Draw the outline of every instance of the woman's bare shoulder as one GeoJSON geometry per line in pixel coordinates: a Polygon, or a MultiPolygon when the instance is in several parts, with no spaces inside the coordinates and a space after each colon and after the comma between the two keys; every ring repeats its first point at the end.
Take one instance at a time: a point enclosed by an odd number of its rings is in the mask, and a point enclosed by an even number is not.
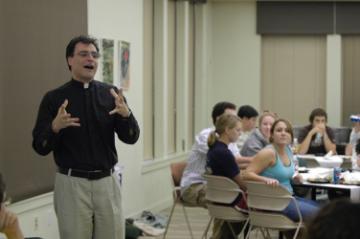
{"type": "Polygon", "coordinates": [[[260,151],[259,150],[258,156],[264,158],[271,158],[276,156],[276,153],[274,149],[270,147],[267,147],[265,148],[260,151]]]}

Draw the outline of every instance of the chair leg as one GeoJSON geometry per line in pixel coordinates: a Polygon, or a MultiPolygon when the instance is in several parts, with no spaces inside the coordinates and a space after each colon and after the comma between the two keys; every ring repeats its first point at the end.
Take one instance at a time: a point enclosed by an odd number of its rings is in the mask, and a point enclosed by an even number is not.
{"type": "Polygon", "coordinates": [[[265,233],[263,228],[259,228],[260,231],[263,237],[263,238],[267,238],[267,235],[265,233]]]}
{"type": "Polygon", "coordinates": [[[231,231],[234,238],[238,238],[237,237],[231,225],[228,221],[225,221],[226,225],[227,224],[231,231]]]}
{"type": "Polygon", "coordinates": [[[293,239],[296,239],[301,228],[302,227],[298,226],[295,233],[293,237],[293,239]]]}
{"type": "Polygon", "coordinates": [[[186,207],[182,204],[181,203],[183,212],[186,222],[191,238],[191,239],[195,239],[194,238],[190,224],[190,222],[187,215],[185,208],[186,207]]]}
{"type": "Polygon", "coordinates": [[[209,221],[203,234],[201,238],[203,239],[207,239],[207,235],[210,227],[213,220],[213,217],[211,217],[209,221]]]}
{"type": "Polygon", "coordinates": [[[175,200],[171,209],[171,210],[168,221],[166,227],[165,231],[163,235],[163,239],[165,239],[168,231],[168,229],[170,225],[171,221],[174,211],[177,201],[175,200]]]}
{"type": "Polygon", "coordinates": [[[269,231],[267,227],[265,230],[266,232],[267,238],[271,239],[271,236],[269,231]]]}
{"type": "Polygon", "coordinates": [[[245,239],[249,239],[250,238],[250,234],[252,229],[252,226],[249,222],[250,227],[249,225],[249,230],[248,231],[245,239]]]}
{"type": "Polygon", "coordinates": [[[247,234],[246,233],[246,228],[249,224],[249,220],[248,218],[245,222],[245,223],[239,235],[240,238],[241,234],[243,234],[243,238],[245,239],[247,234]]]}

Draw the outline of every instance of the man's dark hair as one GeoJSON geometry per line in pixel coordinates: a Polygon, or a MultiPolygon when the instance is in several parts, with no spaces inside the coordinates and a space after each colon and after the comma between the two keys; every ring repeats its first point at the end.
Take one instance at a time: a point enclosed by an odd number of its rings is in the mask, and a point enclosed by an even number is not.
{"type": "MultiPolygon", "coordinates": [[[[76,44],[80,42],[84,44],[91,44],[95,46],[97,52],[99,52],[99,48],[96,39],[89,36],[83,35],[81,35],[71,39],[66,48],[66,62],[68,58],[74,56],[74,53],[76,44]]],[[[68,63],[69,70],[71,70],[71,67],[68,63]]]]}
{"type": "Polygon", "coordinates": [[[358,218],[360,211],[360,204],[352,202],[347,199],[340,199],[329,202],[330,203],[323,207],[309,223],[307,229],[307,234],[305,238],[310,239],[356,239],[360,238],[360,234],[359,229],[360,224],[358,218]]]}
{"type": "Polygon", "coordinates": [[[249,105],[245,105],[241,106],[238,110],[237,114],[241,119],[245,117],[246,118],[251,119],[249,118],[257,117],[259,115],[257,110],[251,106],[249,105]]]}
{"type": "Polygon", "coordinates": [[[358,156],[360,153],[360,139],[358,139],[355,147],[355,151],[358,156]]]}
{"type": "Polygon", "coordinates": [[[5,190],[6,188],[5,183],[3,179],[1,172],[0,175],[0,202],[1,204],[4,200],[5,190]]]}
{"type": "Polygon", "coordinates": [[[312,121],[316,118],[314,117],[325,117],[325,121],[327,121],[327,114],[325,110],[321,108],[317,108],[315,109],[314,109],[311,113],[309,117],[310,124],[314,122],[312,121]]]}
{"type": "Polygon", "coordinates": [[[215,125],[216,120],[218,116],[222,115],[225,111],[227,109],[237,110],[235,104],[228,102],[218,102],[213,108],[212,112],[212,116],[213,124],[215,125]]]}

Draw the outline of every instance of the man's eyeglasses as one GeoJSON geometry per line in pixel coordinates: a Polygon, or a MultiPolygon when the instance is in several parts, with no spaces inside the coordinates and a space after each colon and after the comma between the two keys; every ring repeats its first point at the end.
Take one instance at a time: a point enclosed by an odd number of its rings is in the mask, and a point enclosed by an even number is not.
{"type": "Polygon", "coordinates": [[[80,56],[81,57],[85,57],[83,58],[88,57],[91,55],[94,59],[98,59],[100,57],[100,53],[95,51],[90,51],[92,52],[86,51],[81,51],[76,54],[80,56]]]}

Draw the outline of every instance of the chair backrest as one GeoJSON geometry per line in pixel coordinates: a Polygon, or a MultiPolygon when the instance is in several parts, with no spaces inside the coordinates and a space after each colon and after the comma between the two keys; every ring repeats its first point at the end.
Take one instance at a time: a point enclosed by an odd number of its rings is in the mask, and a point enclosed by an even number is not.
{"type": "Polygon", "coordinates": [[[348,127],[336,127],[338,128],[333,128],[334,132],[335,143],[337,144],[348,143],[349,143],[349,139],[350,135],[352,129],[348,127]]]}
{"type": "Polygon", "coordinates": [[[211,202],[218,203],[229,204],[233,202],[240,195],[238,194],[243,194],[243,192],[236,183],[232,180],[226,177],[210,175],[205,174],[204,177],[205,178],[207,182],[206,191],[206,199],[211,202]]]}
{"type": "Polygon", "coordinates": [[[334,130],[334,138],[336,146],[336,150],[338,154],[343,155],[345,154],[346,145],[349,143],[349,139],[350,135],[352,129],[348,127],[339,127],[337,128],[333,128],[334,130]]]}
{"type": "Polygon", "coordinates": [[[187,163],[186,161],[180,161],[182,162],[171,163],[170,166],[171,174],[174,186],[176,187],[180,185],[181,179],[184,171],[186,167],[187,163]]]}
{"type": "Polygon", "coordinates": [[[297,237],[299,231],[303,224],[302,215],[301,215],[298,203],[286,188],[282,186],[273,186],[260,182],[245,181],[245,184],[247,188],[247,201],[250,223],[250,228],[254,227],[253,226],[265,228],[270,228],[278,230],[285,230],[296,229],[293,239],[297,237]],[[299,220],[300,221],[296,222],[291,219],[282,212],[289,204],[291,202],[293,202],[295,206],[299,220]]]}
{"type": "Polygon", "coordinates": [[[294,138],[297,138],[298,139],[300,135],[301,130],[305,127],[302,126],[293,126],[293,134],[294,138]]]}
{"type": "Polygon", "coordinates": [[[261,182],[247,181],[246,180],[245,184],[247,188],[247,204],[249,208],[264,210],[275,211],[281,211],[285,209],[293,198],[290,192],[284,187],[280,185],[275,187],[261,182]]]}

